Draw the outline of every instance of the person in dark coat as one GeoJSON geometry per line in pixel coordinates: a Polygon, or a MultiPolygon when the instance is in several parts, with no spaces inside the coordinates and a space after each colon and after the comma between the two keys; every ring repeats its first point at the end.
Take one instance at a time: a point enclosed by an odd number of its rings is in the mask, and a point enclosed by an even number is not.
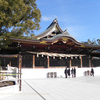
{"type": "Polygon", "coordinates": [[[94,76],[94,70],[95,69],[91,68],[91,76],[95,77],[94,76]]]}
{"type": "Polygon", "coordinates": [[[68,75],[70,79],[70,68],[68,68],[68,75]]]}
{"type": "Polygon", "coordinates": [[[74,76],[74,69],[73,68],[71,69],[72,79],[74,76]]]}
{"type": "Polygon", "coordinates": [[[74,77],[76,77],[76,68],[74,67],[73,73],[74,71],[74,77]]]}
{"type": "Polygon", "coordinates": [[[68,71],[66,66],[64,73],[65,73],[65,78],[67,78],[68,71]]]}

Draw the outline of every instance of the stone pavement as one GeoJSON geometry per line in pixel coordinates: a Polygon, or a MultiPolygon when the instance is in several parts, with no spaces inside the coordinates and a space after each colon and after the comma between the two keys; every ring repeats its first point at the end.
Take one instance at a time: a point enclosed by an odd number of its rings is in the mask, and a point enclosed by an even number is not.
{"type": "Polygon", "coordinates": [[[23,80],[22,85],[22,92],[20,93],[12,94],[11,96],[3,97],[5,98],[0,98],[0,100],[100,100],[100,76],[90,77],[92,76],[86,76],[88,77],[83,77],[69,78],[65,79],[67,78],[56,78],[40,79],[31,79],[23,80]]]}

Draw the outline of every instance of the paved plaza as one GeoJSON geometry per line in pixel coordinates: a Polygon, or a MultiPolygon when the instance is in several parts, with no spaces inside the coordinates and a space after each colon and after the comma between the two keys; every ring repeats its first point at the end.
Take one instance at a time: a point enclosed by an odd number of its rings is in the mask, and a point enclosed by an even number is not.
{"type": "Polygon", "coordinates": [[[1,97],[0,100],[100,100],[100,76],[90,77],[92,76],[85,76],[87,77],[83,76],[85,77],[68,78],[67,79],[65,78],[55,78],[39,79],[31,79],[23,80],[22,83],[22,92],[18,93],[12,94],[9,96],[1,97]]]}

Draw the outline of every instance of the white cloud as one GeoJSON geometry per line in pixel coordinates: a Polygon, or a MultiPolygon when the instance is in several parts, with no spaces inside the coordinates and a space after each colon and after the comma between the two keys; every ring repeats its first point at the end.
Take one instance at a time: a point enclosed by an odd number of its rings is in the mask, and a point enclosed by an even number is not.
{"type": "Polygon", "coordinates": [[[45,21],[51,21],[55,19],[57,17],[54,15],[52,16],[42,16],[42,20],[45,21]]]}
{"type": "Polygon", "coordinates": [[[71,36],[72,36],[78,40],[81,41],[85,41],[82,39],[87,38],[87,34],[86,30],[87,30],[85,26],[70,26],[66,28],[69,30],[67,30],[71,36]]]}

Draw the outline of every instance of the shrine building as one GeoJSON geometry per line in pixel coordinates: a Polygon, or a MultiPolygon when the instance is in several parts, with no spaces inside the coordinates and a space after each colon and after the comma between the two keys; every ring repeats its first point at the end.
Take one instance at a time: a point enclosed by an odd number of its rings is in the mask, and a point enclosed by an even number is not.
{"type": "Polygon", "coordinates": [[[100,66],[100,53],[96,50],[100,50],[100,46],[87,43],[88,42],[80,42],[78,41],[73,37],[65,30],[65,31],[62,30],[58,23],[57,19],[54,19],[53,21],[46,30],[42,33],[36,36],[37,37],[32,40],[20,39],[15,38],[11,38],[12,44],[6,49],[1,49],[0,52],[0,57],[4,57],[2,58],[1,59],[1,66],[7,66],[7,64],[11,65],[12,66],[18,66],[17,59],[18,61],[18,57],[16,56],[21,55],[22,57],[22,68],[61,68],[66,67],[66,66],[71,68],[72,67],[82,68],[85,67],[93,67],[100,66]]]}

